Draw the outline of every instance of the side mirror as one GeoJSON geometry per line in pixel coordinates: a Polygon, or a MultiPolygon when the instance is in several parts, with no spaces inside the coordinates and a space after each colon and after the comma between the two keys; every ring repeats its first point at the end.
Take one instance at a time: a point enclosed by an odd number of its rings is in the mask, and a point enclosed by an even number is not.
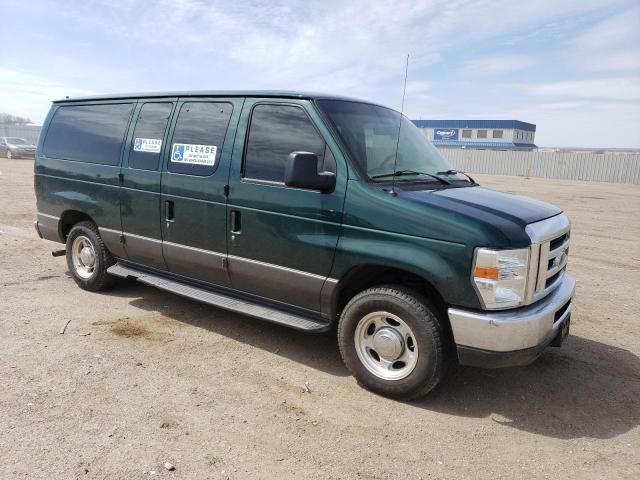
{"type": "Polygon", "coordinates": [[[289,154],[285,170],[285,185],[291,187],[327,192],[334,189],[336,181],[336,175],[332,172],[318,172],[318,157],[315,153],[297,151],[289,154]]]}

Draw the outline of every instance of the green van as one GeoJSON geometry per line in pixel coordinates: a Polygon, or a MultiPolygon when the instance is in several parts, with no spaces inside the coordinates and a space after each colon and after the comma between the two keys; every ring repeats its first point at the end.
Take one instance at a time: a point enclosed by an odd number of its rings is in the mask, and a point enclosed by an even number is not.
{"type": "Polygon", "coordinates": [[[539,201],[482,188],[468,176],[456,171],[408,119],[390,108],[358,100],[312,93],[260,92],[193,92],[117,95],[66,99],[54,102],[43,127],[37,149],[34,177],[38,212],[35,227],[40,237],[65,244],[68,267],[79,287],[95,292],[113,285],[115,277],[130,278],[161,289],[256,318],[312,333],[336,329],[342,359],[361,385],[384,395],[405,399],[421,397],[435,387],[451,363],[493,368],[529,364],[549,345],[559,346],[568,333],[575,281],[566,271],[570,232],[570,220],[559,208],[539,201]]]}

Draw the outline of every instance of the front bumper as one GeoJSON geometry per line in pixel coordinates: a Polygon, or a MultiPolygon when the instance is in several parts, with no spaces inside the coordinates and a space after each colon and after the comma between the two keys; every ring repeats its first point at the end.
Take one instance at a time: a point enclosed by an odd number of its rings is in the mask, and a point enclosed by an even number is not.
{"type": "Polygon", "coordinates": [[[558,288],[543,299],[531,305],[512,310],[479,312],[453,308],[449,308],[448,313],[455,342],[457,346],[459,363],[465,365],[494,368],[529,364],[536,359],[549,344],[560,342],[568,327],[572,306],[572,300],[575,290],[575,279],[566,272],[562,281],[558,288]]]}

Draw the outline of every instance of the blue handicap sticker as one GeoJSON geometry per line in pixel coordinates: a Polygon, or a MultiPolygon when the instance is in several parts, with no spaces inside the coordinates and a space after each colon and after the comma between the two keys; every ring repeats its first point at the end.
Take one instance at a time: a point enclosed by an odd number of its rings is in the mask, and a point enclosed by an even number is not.
{"type": "Polygon", "coordinates": [[[184,158],[184,153],[185,145],[183,144],[174,144],[172,154],[172,161],[177,162],[182,162],[184,158]]]}
{"type": "Polygon", "coordinates": [[[142,139],[140,138],[136,138],[135,140],[134,151],[138,151],[141,150],[142,146],[142,139]]]}

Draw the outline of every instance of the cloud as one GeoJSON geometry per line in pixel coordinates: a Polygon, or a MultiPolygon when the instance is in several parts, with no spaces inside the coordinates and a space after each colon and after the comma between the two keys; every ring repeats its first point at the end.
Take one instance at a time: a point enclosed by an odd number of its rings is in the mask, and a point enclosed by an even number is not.
{"type": "Polygon", "coordinates": [[[518,85],[524,92],[535,96],[566,97],[600,100],[633,101],[640,101],[640,77],[623,77],[619,78],[610,78],[567,81],[518,85]]]}
{"type": "Polygon", "coordinates": [[[559,102],[541,103],[536,105],[536,109],[537,108],[542,111],[547,110],[555,111],[560,110],[574,110],[585,106],[587,102],[581,101],[561,101],[559,102]]]}
{"type": "Polygon", "coordinates": [[[467,70],[476,75],[483,76],[493,76],[502,75],[529,68],[535,64],[534,59],[528,56],[522,55],[499,55],[465,61],[465,65],[467,70]]]}
{"type": "Polygon", "coordinates": [[[431,90],[431,84],[424,81],[413,80],[407,82],[406,91],[410,94],[423,94],[431,90]]]}
{"type": "Polygon", "coordinates": [[[576,63],[583,69],[589,71],[604,71],[609,72],[614,71],[627,72],[640,70],[640,8],[636,8],[621,14],[616,15],[600,22],[586,31],[579,34],[573,41],[571,55],[576,63]]]}
{"type": "MultiPolygon", "coordinates": [[[[52,98],[95,90],[100,92],[190,90],[296,89],[349,95],[400,108],[406,54],[411,54],[405,111],[427,118],[439,113],[447,117],[488,117],[521,106],[537,105],[536,115],[578,111],[587,116],[604,102],[636,101],[640,44],[633,26],[638,11],[629,0],[530,0],[521,3],[510,0],[397,0],[393,1],[339,0],[304,2],[293,0],[159,0],[151,3],[140,0],[72,0],[56,6],[48,0],[1,2],[3,13],[14,18],[29,18],[30,32],[37,40],[15,42],[24,36],[24,29],[7,23],[0,31],[0,45],[12,45],[3,55],[0,88],[1,108],[42,121],[52,98]]],[[[599,119],[612,125],[618,122],[613,110],[599,110],[613,116],[599,119]]]]}
{"type": "Polygon", "coordinates": [[[37,123],[42,121],[50,107],[50,101],[68,96],[92,95],[96,92],[53,83],[47,79],[21,72],[0,68],[0,109],[7,113],[19,112],[20,115],[26,116],[37,123]]]}
{"type": "Polygon", "coordinates": [[[578,35],[574,42],[579,47],[583,49],[622,48],[628,45],[640,43],[640,8],[636,8],[620,14],[604,19],[586,31],[578,35]]]}
{"type": "Polygon", "coordinates": [[[640,48],[634,49],[630,48],[617,51],[602,52],[592,54],[591,58],[583,63],[582,68],[589,71],[604,72],[610,72],[614,71],[625,72],[630,72],[640,70],[640,48]]]}
{"type": "Polygon", "coordinates": [[[536,143],[542,146],[568,146],[588,148],[599,148],[615,146],[621,148],[638,148],[637,133],[640,126],[640,117],[638,113],[637,105],[624,103],[602,102],[595,104],[586,103],[580,107],[565,109],[551,109],[546,105],[533,105],[510,112],[518,118],[526,118],[537,124],[536,143]]]}

